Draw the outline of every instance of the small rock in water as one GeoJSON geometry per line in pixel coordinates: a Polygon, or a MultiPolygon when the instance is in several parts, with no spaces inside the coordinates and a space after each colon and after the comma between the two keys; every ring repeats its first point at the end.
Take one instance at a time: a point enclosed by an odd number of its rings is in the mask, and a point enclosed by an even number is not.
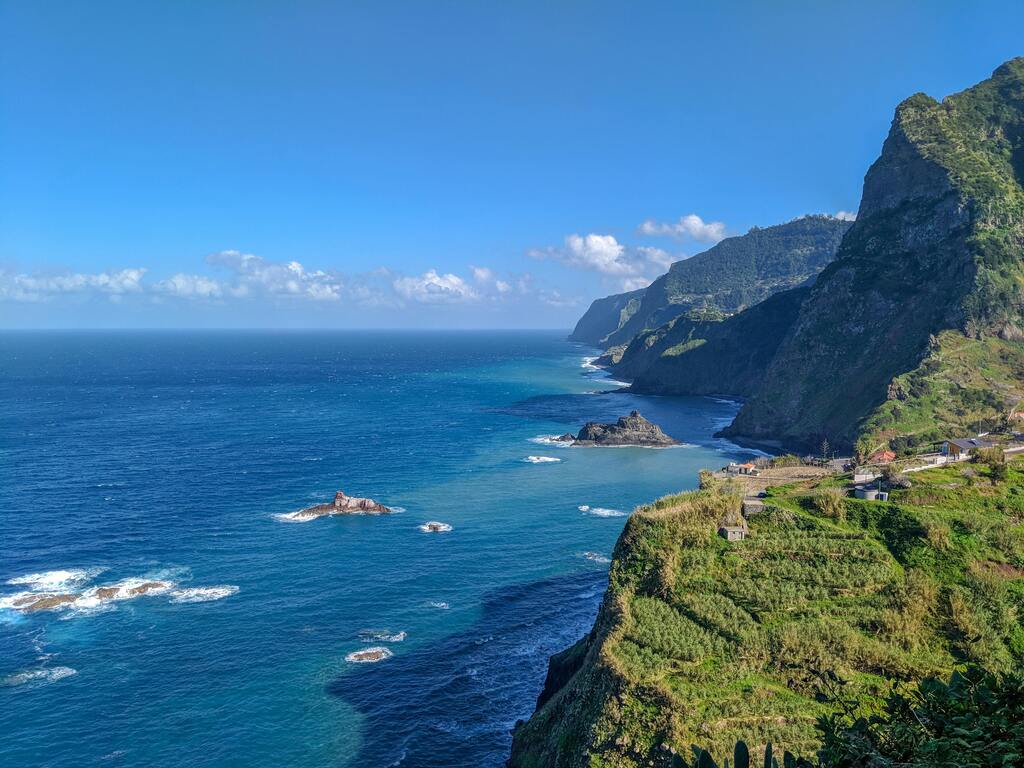
{"type": "Polygon", "coordinates": [[[371,499],[360,497],[349,497],[344,492],[338,490],[332,503],[318,504],[304,509],[294,514],[294,519],[308,519],[325,516],[339,515],[386,514],[393,512],[390,508],[371,499]]]}
{"type": "Polygon", "coordinates": [[[603,424],[589,421],[574,438],[570,435],[564,435],[556,439],[560,441],[572,440],[573,447],[610,446],[664,447],[679,444],[665,433],[658,426],[641,416],[639,412],[635,410],[628,416],[620,417],[615,424],[603,424]]]}
{"type": "Polygon", "coordinates": [[[452,530],[452,526],[446,523],[435,521],[429,521],[419,526],[419,530],[426,532],[449,532],[452,530]]]}
{"type": "Polygon", "coordinates": [[[375,663],[389,658],[393,655],[391,651],[384,647],[372,647],[348,654],[345,658],[349,663],[375,663]]]}

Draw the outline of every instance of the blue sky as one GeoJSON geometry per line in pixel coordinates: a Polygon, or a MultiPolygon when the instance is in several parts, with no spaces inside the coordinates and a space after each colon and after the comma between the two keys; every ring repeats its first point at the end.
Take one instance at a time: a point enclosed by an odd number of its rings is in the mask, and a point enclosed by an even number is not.
{"type": "Polygon", "coordinates": [[[702,251],[718,238],[814,212],[856,211],[864,172],[877,156],[897,102],[919,90],[941,98],[985,78],[1001,61],[1023,53],[1024,3],[800,3],[398,2],[0,2],[0,327],[570,327],[592,298],[649,281],[671,261],[702,251]]]}

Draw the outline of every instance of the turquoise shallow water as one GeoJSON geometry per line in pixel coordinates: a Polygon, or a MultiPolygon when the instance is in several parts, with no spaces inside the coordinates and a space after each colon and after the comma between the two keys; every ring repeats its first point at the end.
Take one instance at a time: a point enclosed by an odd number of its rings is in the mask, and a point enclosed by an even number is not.
{"type": "Polygon", "coordinates": [[[582,362],[593,350],[564,341],[562,332],[446,333],[82,333],[2,333],[0,348],[0,600],[48,587],[76,593],[137,578],[172,582],[168,592],[31,615],[0,608],[0,764],[7,766],[501,766],[507,754],[512,724],[531,712],[550,656],[588,630],[606,582],[607,559],[630,509],[661,494],[694,486],[697,469],[751,454],[711,435],[735,413],[735,404],[706,398],[653,398],[599,392],[616,386],[582,362]],[[671,449],[567,449],[533,441],[623,414],[636,407],[687,445],[671,449]],[[339,488],[405,509],[397,515],[283,522],[278,516],[330,497],[339,488]],[[393,656],[377,664],[346,663],[345,655],[369,646],[386,646],[393,656]],[[429,519],[449,523],[450,534],[426,534],[417,528],[429,519]],[[368,630],[405,639],[369,640],[368,630]],[[559,462],[529,463],[527,456],[559,458],[559,462]]]}

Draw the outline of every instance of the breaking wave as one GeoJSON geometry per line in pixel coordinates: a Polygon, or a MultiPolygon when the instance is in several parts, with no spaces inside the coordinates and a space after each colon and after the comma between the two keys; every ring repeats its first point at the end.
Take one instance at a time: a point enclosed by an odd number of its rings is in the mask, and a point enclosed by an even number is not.
{"type": "Polygon", "coordinates": [[[198,603],[218,600],[235,594],[239,591],[239,587],[234,585],[221,585],[217,586],[178,589],[171,592],[171,603],[198,603]]]}
{"type": "Polygon", "coordinates": [[[430,533],[440,533],[449,532],[453,530],[452,526],[449,524],[436,521],[429,521],[417,527],[420,531],[430,533]]]}
{"type": "Polygon", "coordinates": [[[592,507],[588,505],[580,505],[578,507],[579,511],[592,516],[606,518],[627,516],[628,513],[615,509],[599,507],[592,507]]]}
{"type": "Polygon", "coordinates": [[[358,634],[359,639],[363,642],[402,642],[407,638],[407,634],[404,630],[396,633],[392,633],[388,630],[360,630],[358,634]]]}
{"type": "Polygon", "coordinates": [[[562,441],[558,439],[559,435],[542,435],[537,437],[528,438],[529,442],[544,445],[563,447],[567,447],[572,444],[568,441],[562,441]]]}
{"type": "Polygon", "coordinates": [[[3,685],[10,687],[33,684],[51,683],[77,674],[77,670],[64,666],[58,666],[49,668],[22,671],[11,675],[3,679],[3,685]]]}
{"type": "Polygon", "coordinates": [[[531,455],[523,459],[523,461],[532,464],[555,463],[559,462],[562,460],[556,457],[540,456],[531,455]]]}
{"type": "Polygon", "coordinates": [[[28,586],[37,591],[64,591],[73,589],[86,583],[104,571],[100,567],[91,569],[63,569],[30,574],[10,579],[5,583],[9,585],[28,586]]]}

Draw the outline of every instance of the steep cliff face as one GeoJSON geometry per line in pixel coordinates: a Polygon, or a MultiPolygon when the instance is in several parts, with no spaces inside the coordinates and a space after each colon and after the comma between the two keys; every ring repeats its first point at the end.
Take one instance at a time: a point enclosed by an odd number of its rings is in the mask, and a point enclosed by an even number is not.
{"type": "Polygon", "coordinates": [[[939,103],[920,93],[900,104],[880,157],[867,173],[858,219],[842,242],[837,259],[822,272],[802,306],[796,322],[765,371],[764,384],[741,411],[728,433],[739,436],[780,438],[794,444],[815,445],[825,436],[835,445],[852,446],[860,435],[862,449],[894,436],[943,428],[966,429],[986,418],[1004,416],[1023,395],[1020,378],[1014,374],[1024,360],[1020,344],[1024,288],[1024,58],[1002,65],[989,80],[939,103]],[[950,354],[950,344],[959,350],[965,342],[972,348],[965,354],[950,354]],[[1002,350],[988,349],[993,338],[1002,339],[1002,350]],[[971,370],[975,363],[990,370],[971,370]]]}
{"type": "Polygon", "coordinates": [[[655,394],[700,395],[722,394],[749,397],[759,389],[765,370],[783,339],[792,327],[802,302],[810,292],[806,286],[779,293],[748,309],[721,321],[700,321],[683,316],[658,329],[640,334],[632,341],[613,370],[616,376],[632,378],[634,391],[655,394]]]}
{"type": "Polygon", "coordinates": [[[624,325],[638,309],[645,289],[613,295],[594,301],[578,322],[568,340],[586,343],[596,346],[603,346],[606,338],[624,325]]]}
{"type": "Polygon", "coordinates": [[[685,313],[692,312],[718,317],[734,313],[759,302],[771,295],[801,284],[820,272],[834,258],[841,240],[851,223],[828,216],[815,215],[767,228],[755,228],[744,235],[726,239],[705,252],[673,264],[668,273],[655,281],[645,290],[635,311],[622,325],[606,337],[603,343],[607,346],[629,343],[637,334],[660,326],[685,313]]]}

